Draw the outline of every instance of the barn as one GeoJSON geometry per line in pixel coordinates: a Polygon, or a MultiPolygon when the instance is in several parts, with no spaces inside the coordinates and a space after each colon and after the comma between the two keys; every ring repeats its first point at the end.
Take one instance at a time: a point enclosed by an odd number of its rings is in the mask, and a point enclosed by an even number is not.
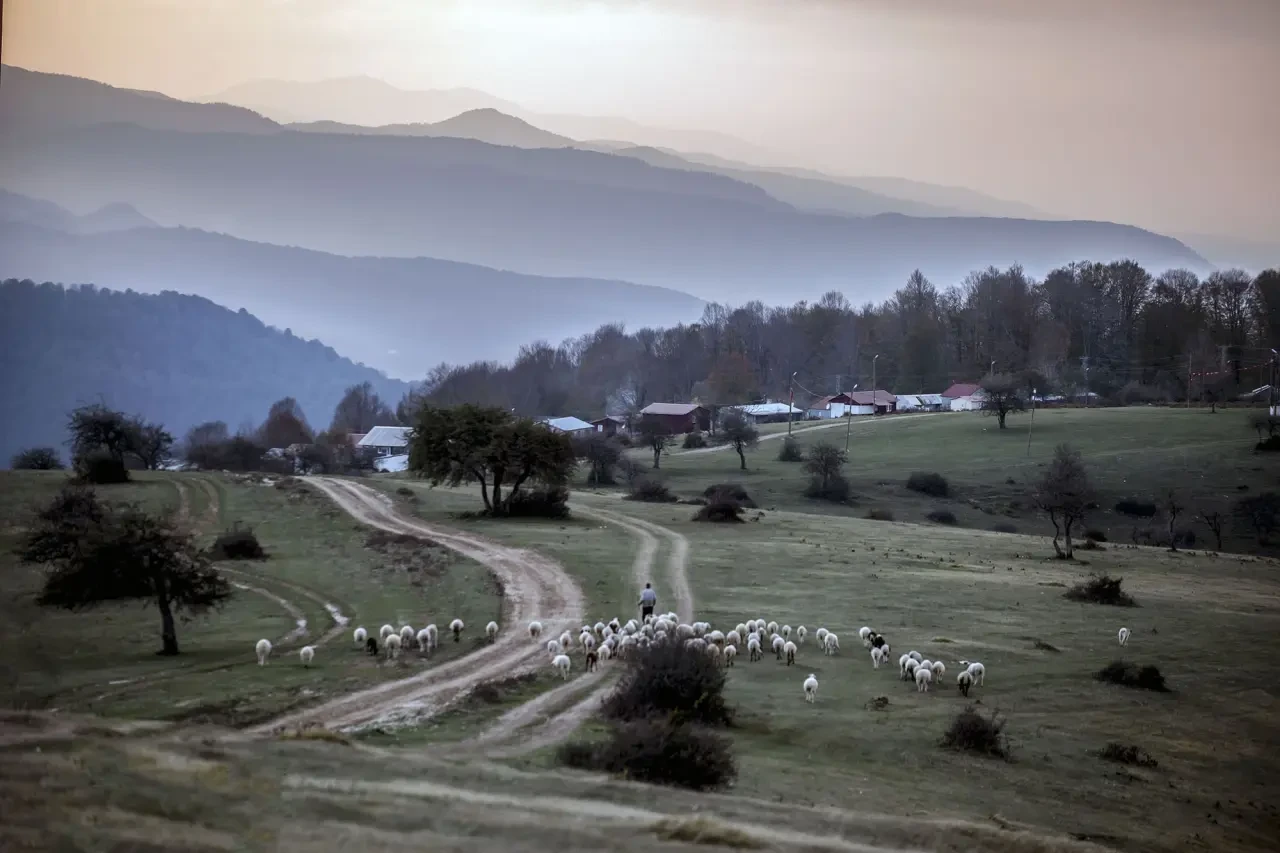
{"type": "Polygon", "coordinates": [[[710,427],[710,412],[702,406],[694,403],[652,403],[640,411],[643,422],[659,422],[670,434],[681,434],[697,431],[708,431],[710,427]]]}

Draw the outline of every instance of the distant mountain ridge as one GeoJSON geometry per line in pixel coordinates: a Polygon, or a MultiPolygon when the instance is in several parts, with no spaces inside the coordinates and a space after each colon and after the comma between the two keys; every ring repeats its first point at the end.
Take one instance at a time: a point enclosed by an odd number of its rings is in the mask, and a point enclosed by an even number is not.
{"type": "Polygon", "coordinates": [[[123,203],[110,203],[86,215],[79,216],[51,202],[32,198],[0,188],[0,222],[26,223],[70,233],[83,234],[127,230],[134,228],[158,227],[157,223],[146,217],[131,205],[123,203]]]}
{"type": "Polygon", "coordinates": [[[396,124],[372,127],[328,121],[288,124],[288,129],[306,132],[470,138],[496,145],[524,148],[557,148],[579,146],[577,141],[540,129],[522,120],[490,108],[483,108],[468,111],[435,123],[407,124],[396,124]]]}
{"type": "Polygon", "coordinates": [[[4,465],[20,447],[63,445],[67,412],[76,406],[101,401],[115,408],[161,422],[179,438],[194,424],[221,419],[233,430],[246,421],[261,423],[272,403],[286,396],[296,397],[314,429],[325,428],[346,387],[368,381],[393,407],[410,386],[343,357],[328,346],[267,326],[249,313],[231,311],[203,298],[170,292],[153,295],[5,280],[0,285],[0,393],[11,416],[0,419],[0,465],[4,465]]]}

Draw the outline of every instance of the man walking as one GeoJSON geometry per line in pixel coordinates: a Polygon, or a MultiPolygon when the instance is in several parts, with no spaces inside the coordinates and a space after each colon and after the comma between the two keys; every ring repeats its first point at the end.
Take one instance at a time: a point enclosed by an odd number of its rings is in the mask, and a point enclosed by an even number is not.
{"type": "Polygon", "coordinates": [[[639,603],[641,610],[642,622],[648,617],[652,616],[657,600],[656,593],[652,588],[650,583],[646,583],[645,587],[642,591],[639,603]]]}

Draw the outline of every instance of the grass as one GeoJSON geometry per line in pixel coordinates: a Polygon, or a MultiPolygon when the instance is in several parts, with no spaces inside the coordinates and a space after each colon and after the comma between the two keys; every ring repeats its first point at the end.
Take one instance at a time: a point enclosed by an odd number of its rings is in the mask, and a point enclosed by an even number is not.
{"type": "MultiPolygon", "coordinates": [[[[105,490],[113,499],[136,500],[153,509],[178,506],[180,482],[193,519],[211,519],[210,507],[220,508],[221,515],[203,538],[209,543],[226,527],[250,524],[271,560],[218,562],[233,582],[259,588],[291,602],[308,622],[307,638],[284,641],[296,620],[277,600],[240,588],[224,608],[179,624],[178,637],[183,654],[175,659],[158,658],[159,617],[151,603],[114,604],[83,613],[42,609],[32,603],[42,577],[39,568],[16,565],[11,550],[28,507],[51,496],[59,485],[56,477],[30,472],[0,473],[0,504],[5,525],[0,531],[0,595],[12,613],[0,651],[0,665],[11,704],[124,716],[243,724],[431,665],[414,653],[390,665],[368,657],[351,642],[350,631],[362,623],[373,634],[384,621],[421,627],[431,620],[443,625],[456,615],[472,626],[499,617],[502,604],[492,576],[482,566],[436,547],[411,549],[431,555],[416,572],[368,545],[368,532],[310,488],[284,489],[203,475],[139,474],[135,483],[105,490]],[[315,641],[335,624],[324,604],[332,604],[351,621],[347,629],[319,649],[310,669],[298,663],[297,648],[315,641]],[[257,667],[252,646],[262,636],[276,644],[269,666],[257,667]]],[[[472,646],[447,642],[430,663],[448,660],[472,646]]]]}

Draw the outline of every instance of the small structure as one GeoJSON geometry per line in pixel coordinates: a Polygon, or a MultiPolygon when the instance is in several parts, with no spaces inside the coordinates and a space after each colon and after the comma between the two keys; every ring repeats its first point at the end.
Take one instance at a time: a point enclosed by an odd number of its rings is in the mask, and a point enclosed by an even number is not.
{"type": "Polygon", "coordinates": [[[947,408],[952,411],[970,411],[983,409],[985,398],[980,385],[976,383],[956,383],[940,394],[947,404],[947,408]]]}
{"type": "Polygon", "coordinates": [[[406,454],[412,429],[408,427],[380,426],[374,426],[357,444],[357,448],[372,448],[378,457],[385,457],[406,454]]]}
{"type": "Polygon", "coordinates": [[[852,401],[848,394],[844,392],[820,398],[811,403],[807,411],[808,418],[815,419],[839,418],[847,415],[852,401]]]}
{"type": "Polygon", "coordinates": [[[573,416],[551,418],[539,418],[538,422],[548,427],[552,432],[566,434],[572,437],[592,433],[596,431],[592,424],[573,416]]]}
{"type": "Polygon", "coordinates": [[[409,457],[406,453],[397,455],[380,457],[374,461],[373,466],[375,471],[386,473],[394,473],[406,471],[408,467],[409,457]]]}
{"type": "Polygon", "coordinates": [[[660,422],[670,434],[682,434],[696,431],[708,431],[710,427],[710,412],[702,406],[694,403],[652,403],[641,410],[640,414],[643,420],[660,422]]]}
{"type": "Polygon", "coordinates": [[[601,433],[607,437],[612,437],[618,433],[626,430],[627,426],[627,419],[619,415],[609,415],[592,421],[591,424],[597,432],[601,433]]]}
{"type": "Polygon", "coordinates": [[[919,412],[934,412],[943,411],[948,408],[948,404],[940,394],[910,394],[908,395],[896,395],[897,411],[902,412],[908,411],[919,412]]]}
{"type": "Polygon", "coordinates": [[[851,409],[851,414],[858,415],[884,414],[896,412],[896,396],[884,390],[875,390],[873,391],[855,391],[848,394],[852,402],[851,409]]]}
{"type": "Polygon", "coordinates": [[[736,412],[741,413],[747,421],[754,424],[784,422],[790,419],[805,419],[805,411],[788,404],[775,402],[724,407],[721,413],[736,412]]]}

